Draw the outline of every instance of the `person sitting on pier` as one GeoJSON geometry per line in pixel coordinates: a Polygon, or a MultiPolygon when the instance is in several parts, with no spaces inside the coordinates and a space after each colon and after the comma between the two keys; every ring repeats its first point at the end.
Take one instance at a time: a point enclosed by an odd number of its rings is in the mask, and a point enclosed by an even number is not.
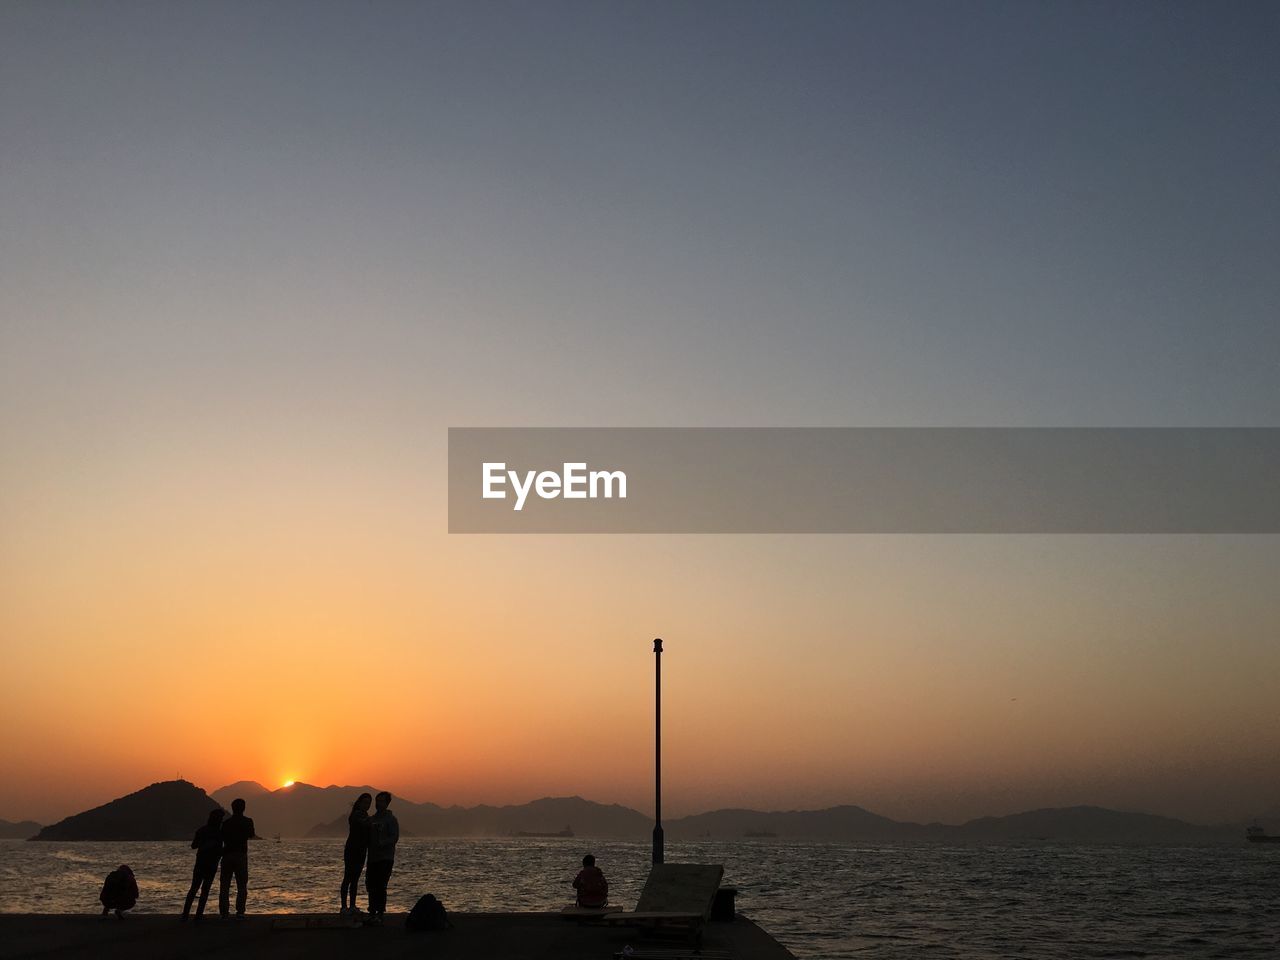
{"type": "Polygon", "coordinates": [[[595,858],[591,853],[583,856],[582,867],[572,883],[577,892],[577,906],[587,908],[601,908],[608,904],[608,883],[601,869],[595,865],[595,858]]]}
{"type": "Polygon", "coordinates": [[[221,832],[225,811],[220,808],[210,811],[207,823],[196,830],[191,847],[197,851],[191,883],[180,919],[185,922],[189,916],[193,902],[198,892],[199,898],[196,914],[197,923],[202,918],[213,882],[216,876],[223,851],[221,832]]]}
{"type": "Polygon", "coordinates": [[[106,877],[100,893],[100,901],[103,905],[102,918],[106,918],[110,912],[114,911],[117,920],[123,920],[123,911],[131,909],[137,904],[139,892],[135,876],[128,865],[121,865],[106,877]]]}

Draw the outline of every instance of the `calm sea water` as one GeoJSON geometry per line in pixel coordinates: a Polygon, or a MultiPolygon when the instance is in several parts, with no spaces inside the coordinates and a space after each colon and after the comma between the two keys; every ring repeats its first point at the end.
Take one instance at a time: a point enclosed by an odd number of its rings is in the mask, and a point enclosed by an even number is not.
{"type": "MultiPolygon", "coordinates": [[[[1280,957],[1280,846],[1221,845],[1192,847],[1028,845],[979,846],[819,844],[747,841],[668,843],[668,861],[724,863],[727,882],[739,887],[738,909],[755,919],[801,957],[965,958],[1280,957]]],[[[569,902],[571,879],[587,843],[581,840],[483,839],[406,839],[400,843],[391,889],[390,909],[407,910],[419,894],[433,891],[450,909],[462,911],[548,910],[569,902]]],[[[134,867],[141,890],[140,912],[177,913],[189,881],[193,855],[182,843],[36,843],[0,841],[0,910],[11,912],[94,912],[104,875],[122,862],[134,867]]],[[[252,850],[250,912],[318,912],[335,909],[341,872],[341,841],[258,841],[252,850]]],[[[589,843],[610,879],[614,903],[632,907],[648,869],[648,843],[611,841],[589,843]]]]}

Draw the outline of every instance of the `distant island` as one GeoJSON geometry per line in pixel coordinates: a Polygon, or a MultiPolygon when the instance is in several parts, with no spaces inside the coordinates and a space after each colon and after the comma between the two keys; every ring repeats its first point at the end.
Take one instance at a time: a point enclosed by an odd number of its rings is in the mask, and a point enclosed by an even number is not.
{"type": "Polygon", "coordinates": [[[30,839],[36,841],[101,840],[133,841],[146,840],[190,840],[196,827],[205,822],[210,811],[219,805],[204,791],[183,779],[153,784],[126,796],[45,827],[30,839]]]}
{"type": "MultiPolygon", "coordinates": [[[[1117,811],[1093,806],[1042,809],[998,817],[983,817],[957,825],[897,821],[849,804],[818,810],[762,811],[747,809],[722,809],[665,821],[668,840],[801,840],[869,842],[902,841],[947,842],[1100,842],[1167,843],[1236,840],[1243,836],[1243,825],[1205,826],[1145,813],[1117,811]]],[[[336,838],[346,836],[346,817],[353,799],[361,792],[376,792],[372,786],[315,786],[299,782],[273,791],[253,781],[241,781],[208,794],[185,780],[161,782],[41,829],[36,823],[20,825],[16,835],[38,840],[187,840],[215,806],[228,807],[237,796],[246,799],[261,836],[336,838]]],[[[618,804],[600,804],[577,796],[541,799],[518,805],[462,807],[420,803],[397,797],[393,803],[405,836],[450,837],[648,838],[653,825],[649,816],[618,804]]]]}
{"type": "Polygon", "coordinates": [[[13,822],[5,820],[0,820],[0,839],[16,840],[25,840],[33,837],[41,830],[41,825],[33,821],[27,821],[13,822]]]}

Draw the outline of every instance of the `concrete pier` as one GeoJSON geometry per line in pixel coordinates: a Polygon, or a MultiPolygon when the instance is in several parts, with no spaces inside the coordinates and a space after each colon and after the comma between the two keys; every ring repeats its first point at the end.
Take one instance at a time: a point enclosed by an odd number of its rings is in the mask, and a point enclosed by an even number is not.
{"type": "MultiPolygon", "coordinates": [[[[240,960],[311,958],[420,958],[427,954],[435,960],[607,960],[629,944],[638,951],[679,952],[687,948],[675,941],[645,940],[638,929],[577,924],[550,913],[510,913],[506,914],[453,914],[454,929],[441,932],[409,932],[403,928],[403,916],[388,917],[385,927],[368,928],[339,925],[336,916],[312,917],[301,915],[251,916],[242,921],[206,917],[200,924],[179,922],[175,916],[138,915],[104,921],[93,915],[0,915],[0,960],[38,957],[62,960],[213,957],[240,960]]],[[[793,955],[753,922],[741,916],[731,922],[707,924],[702,945],[712,957],[726,956],[736,960],[794,960],[793,955]]]]}

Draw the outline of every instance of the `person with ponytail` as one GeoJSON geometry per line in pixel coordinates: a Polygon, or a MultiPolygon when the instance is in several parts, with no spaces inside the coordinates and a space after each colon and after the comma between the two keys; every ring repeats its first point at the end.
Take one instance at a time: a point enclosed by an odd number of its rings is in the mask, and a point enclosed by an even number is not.
{"type": "Polygon", "coordinates": [[[365,864],[369,842],[369,810],[373,799],[370,793],[366,792],[360,794],[353,803],[348,819],[349,830],[343,854],[344,860],[344,871],[340,894],[343,913],[356,912],[358,883],[365,864]]]}

